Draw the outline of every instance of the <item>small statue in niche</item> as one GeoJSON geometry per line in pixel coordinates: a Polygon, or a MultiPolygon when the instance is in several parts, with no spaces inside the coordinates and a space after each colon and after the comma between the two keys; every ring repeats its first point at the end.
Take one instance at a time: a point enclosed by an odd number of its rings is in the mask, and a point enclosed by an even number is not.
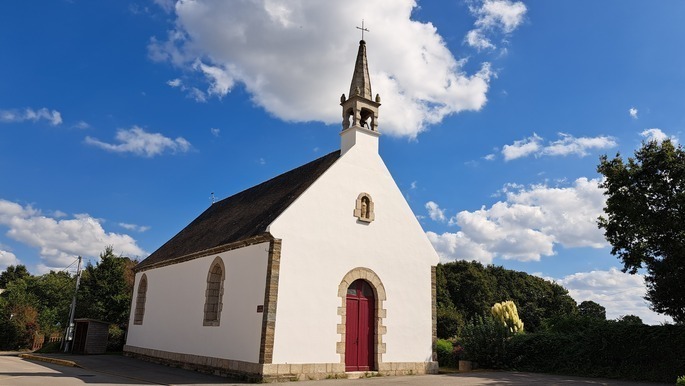
{"type": "Polygon", "coordinates": [[[373,200],[368,193],[360,193],[356,200],[355,207],[353,214],[358,220],[364,223],[369,223],[374,221],[374,205],[373,200]]]}
{"type": "Polygon", "coordinates": [[[361,202],[361,217],[367,219],[370,217],[369,214],[369,198],[365,196],[366,197],[362,197],[361,202]]]}

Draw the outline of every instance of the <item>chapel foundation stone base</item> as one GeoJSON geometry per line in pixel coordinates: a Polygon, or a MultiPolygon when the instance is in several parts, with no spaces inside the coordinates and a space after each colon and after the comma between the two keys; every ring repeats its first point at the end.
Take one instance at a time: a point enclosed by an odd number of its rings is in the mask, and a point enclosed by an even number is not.
{"type": "Polygon", "coordinates": [[[215,375],[240,379],[253,382],[265,382],[296,381],[363,377],[438,374],[438,362],[392,362],[380,363],[378,371],[359,372],[349,373],[345,372],[345,365],[341,363],[291,364],[261,364],[242,361],[171,352],[126,345],[124,349],[124,355],[152,362],[215,375]]]}

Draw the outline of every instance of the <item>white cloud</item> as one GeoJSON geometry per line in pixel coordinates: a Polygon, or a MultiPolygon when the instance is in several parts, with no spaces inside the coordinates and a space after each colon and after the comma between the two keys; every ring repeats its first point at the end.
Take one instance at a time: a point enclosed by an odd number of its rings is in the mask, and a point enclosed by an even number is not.
{"type": "Polygon", "coordinates": [[[86,257],[96,257],[109,245],[113,246],[116,253],[134,257],[142,257],[146,254],[129,235],[110,232],[106,232],[101,225],[101,221],[86,214],[77,215],[69,219],[59,219],[42,215],[40,211],[30,206],[23,206],[14,202],[0,199],[0,226],[8,227],[7,236],[26,245],[39,249],[45,266],[50,267],[63,267],[69,264],[78,255],[86,257]]]}
{"type": "Polygon", "coordinates": [[[497,47],[493,44],[492,44],[490,40],[483,35],[482,31],[478,30],[472,30],[467,33],[466,37],[466,41],[468,45],[476,48],[479,50],[488,49],[493,49],[497,47]]]}
{"type": "Polygon", "coordinates": [[[126,223],[119,223],[119,227],[120,226],[125,229],[132,231],[140,232],[141,233],[146,231],[150,229],[150,226],[142,226],[134,224],[126,223]]]}
{"type": "Polygon", "coordinates": [[[534,133],[533,136],[526,138],[526,139],[514,141],[513,145],[504,145],[501,151],[504,157],[504,160],[507,161],[527,156],[536,153],[540,150],[542,138],[534,133]]]}
{"type": "MultiPolygon", "coordinates": [[[[363,15],[370,31],[366,37],[372,88],[382,99],[380,130],[387,134],[413,138],[432,124],[440,122],[445,116],[467,110],[478,111],[486,104],[492,73],[489,63],[482,63],[474,74],[464,71],[465,60],[457,60],[432,24],[411,20],[411,13],[417,5],[414,0],[400,0],[389,2],[369,2],[361,0],[338,2],[310,2],[275,0],[260,2],[228,2],[221,0],[199,0],[176,2],[174,28],[165,39],[151,38],[149,53],[152,60],[169,61],[183,69],[204,79],[205,86],[187,84],[185,91],[198,101],[223,96],[239,83],[243,84],[255,103],[277,117],[287,121],[320,121],[331,124],[340,123],[339,95],[348,93],[357,46],[353,26],[359,23],[359,15],[363,15]]],[[[509,17],[499,18],[509,26],[509,17]]]]}
{"type": "Polygon", "coordinates": [[[643,131],[639,134],[647,141],[655,141],[659,143],[663,142],[666,139],[670,139],[674,144],[678,144],[678,138],[674,136],[669,136],[661,130],[657,128],[651,128],[643,131]]]}
{"type": "Polygon", "coordinates": [[[154,0],[154,4],[155,3],[162,8],[165,12],[169,13],[173,11],[174,10],[176,1],[174,0],[154,0]]]}
{"type": "Polygon", "coordinates": [[[555,255],[554,247],[558,244],[567,247],[584,247],[601,248],[607,245],[602,233],[596,226],[597,217],[602,213],[605,200],[602,189],[598,185],[599,180],[589,180],[585,178],[579,178],[569,187],[549,187],[545,185],[534,185],[527,189],[512,185],[502,190],[506,195],[506,200],[497,202],[489,208],[484,207],[473,212],[465,211],[460,212],[449,220],[449,224],[459,226],[459,232],[439,235],[429,232],[429,237],[443,260],[472,259],[486,262],[491,261],[493,257],[523,261],[538,261],[543,256],[555,255]]]}
{"type": "Polygon", "coordinates": [[[8,251],[0,250],[0,271],[4,271],[8,266],[22,264],[19,260],[13,253],[8,251]]]}
{"type": "MultiPolygon", "coordinates": [[[[207,79],[208,82],[213,82],[207,91],[203,91],[193,86],[187,86],[180,78],[176,78],[166,82],[166,84],[173,88],[177,88],[186,93],[187,97],[191,98],[198,102],[202,103],[207,101],[207,98],[213,96],[211,95],[216,95],[220,98],[224,96],[227,91],[222,91],[222,86],[216,86],[216,81],[212,81],[211,79],[207,79]]],[[[200,69],[200,65],[192,67],[195,69],[200,69]]]]}
{"type": "Polygon", "coordinates": [[[437,221],[443,222],[446,221],[445,213],[445,210],[439,208],[438,204],[432,201],[430,201],[425,204],[425,208],[427,209],[429,216],[432,220],[437,221]]]}
{"type": "Polygon", "coordinates": [[[181,137],[174,139],[166,137],[159,133],[149,133],[137,126],[134,126],[129,130],[121,129],[117,130],[116,139],[121,143],[117,144],[110,144],[91,137],[86,137],[85,143],[96,146],[109,151],[120,153],[132,153],[139,156],[152,157],[163,153],[168,150],[174,153],[179,152],[186,152],[190,150],[191,145],[188,141],[181,137]]]}
{"type": "Polygon", "coordinates": [[[79,121],[72,127],[79,129],[87,129],[91,127],[87,122],[83,121],[79,121]]]}
{"type": "Polygon", "coordinates": [[[410,189],[413,190],[417,189],[418,185],[417,186],[417,181],[412,181],[410,185],[410,189]]]}
{"type": "Polygon", "coordinates": [[[477,19],[475,22],[475,28],[467,33],[465,40],[467,44],[479,50],[486,49],[494,49],[496,47],[486,35],[500,32],[506,34],[510,34],[521,25],[524,19],[527,9],[524,3],[519,1],[515,2],[507,0],[485,0],[481,2],[475,2],[469,7],[470,11],[477,19]]]}
{"type": "Polygon", "coordinates": [[[497,155],[490,153],[492,154],[488,154],[485,156],[483,158],[488,161],[492,161],[495,160],[496,156],[497,155]]]}
{"type": "Polygon", "coordinates": [[[428,231],[426,235],[440,257],[441,262],[445,263],[456,260],[469,260],[478,261],[485,264],[492,263],[495,254],[487,250],[484,246],[473,241],[466,237],[463,232],[452,233],[446,232],[441,235],[428,231]]]}
{"type": "Polygon", "coordinates": [[[634,119],[638,119],[638,109],[634,107],[631,107],[629,110],[629,115],[634,119]]]}
{"type": "Polygon", "coordinates": [[[506,161],[533,155],[537,157],[544,156],[561,156],[576,155],[582,157],[587,156],[590,150],[611,148],[618,145],[615,139],[609,136],[585,137],[575,137],[569,134],[563,133],[558,134],[560,139],[543,144],[543,138],[534,133],[533,136],[520,140],[514,141],[513,145],[504,145],[501,151],[506,161]]]}
{"type": "Polygon", "coordinates": [[[581,272],[570,275],[555,281],[569,290],[569,294],[578,302],[590,300],[600,304],[606,308],[608,320],[631,314],[639,316],[646,324],[658,324],[665,321],[672,322],[671,318],[661,315],[649,310],[648,303],[644,298],[646,291],[643,275],[632,275],[622,272],[614,267],[607,271],[601,271],[581,272]]]}
{"type": "Polygon", "coordinates": [[[55,110],[50,111],[49,109],[43,108],[36,110],[30,108],[26,108],[22,111],[14,110],[0,110],[0,122],[10,123],[28,121],[38,122],[40,120],[45,120],[54,126],[61,124],[62,120],[61,113],[55,110]]]}
{"type": "Polygon", "coordinates": [[[521,24],[526,13],[527,9],[523,2],[512,2],[508,0],[485,0],[480,8],[475,8],[475,12],[479,17],[475,24],[476,26],[484,28],[501,28],[506,33],[511,33],[521,24]]]}
{"type": "Polygon", "coordinates": [[[559,133],[561,139],[552,142],[543,148],[541,154],[549,156],[558,156],[577,155],[581,157],[587,156],[590,149],[605,149],[614,147],[618,145],[614,138],[609,136],[587,137],[581,137],[577,138],[565,133],[559,133]]]}
{"type": "Polygon", "coordinates": [[[226,95],[233,86],[235,82],[232,76],[228,75],[232,72],[221,67],[208,65],[203,63],[199,59],[194,62],[193,68],[196,70],[200,70],[205,76],[209,83],[209,87],[206,93],[210,96],[216,96],[220,98],[226,95]]]}
{"type": "Polygon", "coordinates": [[[211,134],[215,137],[219,137],[220,135],[220,129],[216,128],[210,128],[210,130],[211,134]]]}
{"type": "Polygon", "coordinates": [[[177,78],[167,81],[167,85],[171,86],[169,87],[174,87],[174,88],[182,86],[182,81],[178,78],[177,78]]]}

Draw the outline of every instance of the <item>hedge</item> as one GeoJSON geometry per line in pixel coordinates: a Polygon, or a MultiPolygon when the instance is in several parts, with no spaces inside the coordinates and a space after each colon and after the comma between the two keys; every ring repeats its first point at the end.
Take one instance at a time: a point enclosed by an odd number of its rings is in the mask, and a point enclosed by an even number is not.
{"type": "Polygon", "coordinates": [[[650,326],[605,322],[577,332],[562,332],[552,331],[518,335],[511,338],[507,345],[507,367],[520,371],[543,372],[584,376],[644,380],[656,382],[674,383],[677,377],[685,374],[685,325],[650,326]]]}

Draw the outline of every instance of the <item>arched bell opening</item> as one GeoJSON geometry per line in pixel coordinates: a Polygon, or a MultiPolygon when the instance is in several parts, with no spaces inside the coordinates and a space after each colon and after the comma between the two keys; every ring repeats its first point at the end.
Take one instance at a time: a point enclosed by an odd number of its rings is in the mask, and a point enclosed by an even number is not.
{"type": "Polygon", "coordinates": [[[348,108],[350,109],[345,110],[343,114],[343,120],[342,122],[343,130],[347,129],[351,126],[352,122],[351,123],[354,113],[354,112],[352,108],[348,108]]]}
{"type": "Polygon", "coordinates": [[[363,108],[361,109],[360,118],[360,126],[366,128],[370,130],[375,130],[376,125],[375,124],[375,119],[373,111],[363,108]]]}

